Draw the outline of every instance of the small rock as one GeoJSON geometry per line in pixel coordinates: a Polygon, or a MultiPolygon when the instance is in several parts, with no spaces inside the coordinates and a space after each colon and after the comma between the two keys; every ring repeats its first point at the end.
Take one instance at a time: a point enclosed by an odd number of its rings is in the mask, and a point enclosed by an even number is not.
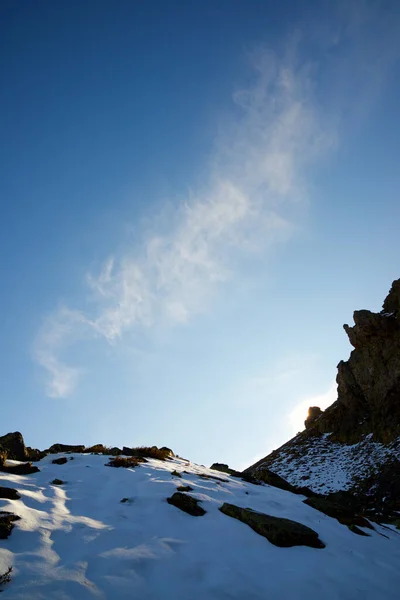
{"type": "Polygon", "coordinates": [[[166,498],[168,503],[193,516],[202,516],[207,513],[202,507],[198,505],[199,500],[196,499],[186,494],[176,492],[170,498],[166,498]]]}
{"type": "Polygon", "coordinates": [[[227,481],[226,479],[222,479],[218,477],[212,475],[200,474],[199,473],[199,477],[200,477],[203,479],[214,480],[218,482],[221,482],[226,483],[227,481]]]}
{"type": "Polygon", "coordinates": [[[57,459],[52,460],[52,463],[55,464],[61,465],[67,463],[67,459],[68,460],[66,457],[62,457],[57,459]]]}
{"type": "Polygon", "coordinates": [[[9,488],[0,486],[0,498],[16,500],[20,499],[21,497],[17,490],[13,488],[9,488]]]}
{"type": "Polygon", "coordinates": [[[169,448],[165,446],[164,446],[160,448],[160,452],[161,451],[165,454],[166,454],[171,457],[175,457],[175,453],[169,448]]]}
{"type": "Polygon", "coordinates": [[[108,466],[118,468],[122,467],[125,468],[134,468],[140,466],[140,462],[141,463],[147,462],[146,459],[138,457],[126,457],[118,456],[112,459],[104,466],[108,466]]]}
{"type": "Polygon", "coordinates": [[[180,492],[188,492],[193,491],[193,489],[192,487],[188,485],[189,486],[181,486],[177,487],[177,491],[180,492]]]}
{"type": "Polygon", "coordinates": [[[65,484],[65,481],[61,480],[57,478],[55,478],[51,483],[51,484],[56,485],[61,485],[65,484]]]}

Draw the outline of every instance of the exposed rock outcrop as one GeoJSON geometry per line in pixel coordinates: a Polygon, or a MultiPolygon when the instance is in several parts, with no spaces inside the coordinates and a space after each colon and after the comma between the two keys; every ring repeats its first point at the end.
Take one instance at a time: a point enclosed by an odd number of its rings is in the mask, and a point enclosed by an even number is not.
{"type": "Polygon", "coordinates": [[[60,457],[60,458],[52,460],[52,463],[55,464],[62,465],[67,463],[68,461],[69,460],[65,457],[60,457]]]}
{"type": "Polygon", "coordinates": [[[6,472],[10,474],[19,475],[27,475],[38,472],[40,471],[38,467],[31,465],[33,464],[29,462],[25,463],[10,465],[0,465],[0,472],[6,472]]]}
{"type": "Polygon", "coordinates": [[[323,413],[321,409],[318,407],[310,407],[308,411],[308,415],[306,420],[304,424],[306,429],[310,428],[323,413]]]}
{"type": "Polygon", "coordinates": [[[365,517],[356,514],[356,513],[350,504],[346,503],[338,498],[335,502],[333,498],[315,497],[305,499],[304,503],[321,512],[333,518],[335,518],[342,524],[346,525],[355,533],[359,533],[359,527],[365,527],[363,528],[373,529],[373,527],[365,517]]]}
{"type": "Polygon", "coordinates": [[[393,284],[380,313],[374,313],[367,310],[355,311],[353,317],[355,325],[351,327],[345,324],[344,328],[354,349],[347,361],[341,361],[338,366],[337,382],[338,386],[338,399],[324,414],[308,427],[310,435],[321,433],[333,433],[333,439],[346,443],[358,442],[364,435],[372,433],[375,441],[386,443],[398,439],[400,432],[400,280],[396,280],[393,284]]]}
{"type": "Polygon", "coordinates": [[[67,452],[76,453],[81,453],[85,452],[85,446],[83,445],[72,445],[57,443],[55,444],[54,444],[48,449],[48,453],[52,454],[63,453],[69,453],[67,452]]]}
{"type": "Polygon", "coordinates": [[[8,433],[3,436],[0,436],[0,462],[5,460],[7,458],[12,460],[27,461],[25,460],[34,461],[41,460],[47,453],[30,447],[26,447],[22,434],[19,432],[14,432],[12,433],[8,433]]]}
{"type": "Polygon", "coordinates": [[[168,503],[193,516],[202,516],[207,513],[202,507],[198,505],[199,502],[200,501],[186,494],[180,492],[175,492],[170,498],[166,498],[168,503]]]}
{"type": "Polygon", "coordinates": [[[297,487],[303,482],[314,491],[346,491],[357,499],[358,507],[365,508],[374,503],[368,499],[375,498],[375,507],[386,498],[386,509],[391,511],[400,510],[400,498],[397,493],[400,483],[400,279],[394,282],[379,314],[367,310],[354,311],[354,326],[343,325],[353,347],[349,360],[338,363],[337,384],[337,400],[323,412],[317,407],[311,407],[305,425],[307,429],[244,472],[258,478],[269,469],[276,472],[297,487]]]}
{"type": "Polygon", "coordinates": [[[236,475],[238,472],[230,468],[227,464],[223,463],[213,463],[210,468],[221,472],[233,475],[236,475]]]}
{"type": "Polygon", "coordinates": [[[239,520],[251,527],[257,533],[268,539],[273,544],[280,547],[289,547],[301,545],[308,546],[314,548],[324,548],[325,544],[319,539],[317,532],[302,524],[289,519],[275,517],[251,510],[252,509],[242,508],[225,502],[219,510],[226,515],[239,520]]]}
{"type": "Polygon", "coordinates": [[[8,459],[23,461],[29,458],[22,434],[19,432],[15,432],[13,433],[9,433],[5,435],[0,437],[0,447],[6,454],[8,459]]]}
{"type": "Polygon", "coordinates": [[[13,488],[6,487],[0,486],[0,498],[3,499],[8,499],[17,500],[21,498],[21,497],[17,490],[13,488]]]}

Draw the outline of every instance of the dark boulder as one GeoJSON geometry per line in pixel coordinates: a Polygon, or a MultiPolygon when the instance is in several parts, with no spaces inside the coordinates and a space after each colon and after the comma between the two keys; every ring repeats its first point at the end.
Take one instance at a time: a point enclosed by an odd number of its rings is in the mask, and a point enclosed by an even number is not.
{"type": "Polygon", "coordinates": [[[140,463],[148,462],[144,458],[140,457],[127,457],[117,456],[109,460],[109,462],[104,466],[108,466],[118,468],[134,468],[140,466],[140,463]]]}
{"type": "Polygon", "coordinates": [[[196,499],[186,494],[176,492],[170,498],[166,498],[168,503],[193,516],[202,516],[207,513],[202,507],[198,505],[199,500],[196,499]]]}
{"type": "Polygon", "coordinates": [[[169,448],[165,446],[164,446],[160,448],[160,451],[164,453],[166,455],[170,457],[175,457],[175,453],[169,448]]]}
{"type": "Polygon", "coordinates": [[[116,447],[113,447],[109,449],[109,455],[114,456],[118,456],[122,454],[122,450],[120,448],[116,447]]]}
{"type": "Polygon", "coordinates": [[[85,446],[83,445],[72,445],[56,443],[57,444],[54,444],[49,448],[47,452],[51,454],[64,453],[81,453],[85,452],[85,446]]]}
{"type": "Polygon", "coordinates": [[[102,444],[99,443],[89,447],[85,448],[84,452],[87,453],[101,454],[106,455],[110,454],[110,453],[109,449],[102,444]]]}
{"type": "Polygon", "coordinates": [[[280,547],[307,546],[320,549],[326,546],[318,537],[318,533],[303,524],[284,518],[278,518],[254,511],[248,508],[242,508],[225,502],[219,510],[224,514],[233,518],[237,519],[251,527],[257,533],[268,539],[273,544],[280,547]]]}
{"type": "Polygon", "coordinates": [[[33,464],[29,462],[15,465],[4,465],[0,466],[0,471],[5,472],[10,474],[21,475],[27,475],[41,471],[38,467],[31,465],[33,464]]]}
{"type": "Polygon", "coordinates": [[[210,468],[213,470],[232,475],[240,476],[239,472],[235,470],[230,468],[227,464],[221,463],[213,463],[210,468]]]}
{"type": "Polygon", "coordinates": [[[192,487],[188,485],[189,486],[181,486],[177,487],[177,491],[180,492],[188,492],[193,491],[193,489],[192,487]]]}
{"type": "Polygon", "coordinates": [[[27,453],[27,457],[29,461],[35,462],[39,461],[46,456],[47,456],[47,452],[45,451],[41,451],[37,449],[34,449],[30,447],[26,447],[27,453]]]}
{"type": "Polygon", "coordinates": [[[9,433],[3,436],[0,436],[0,449],[6,452],[7,458],[14,460],[24,461],[28,459],[28,453],[24,441],[22,434],[19,432],[15,432],[13,433],[9,433]]]}
{"type": "Polygon", "coordinates": [[[330,517],[337,519],[342,524],[348,526],[351,531],[359,534],[359,527],[365,527],[373,530],[373,527],[366,518],[354,512],[354,511],[350,506],[342,504],[329,498],[321,497],[311,497],[304,500],[304,503],[321,512],[330,517]]]}
{"type": "Polygon", "coordinates": [[[62,465],[67,463],[68,461],[69,460],[65,457],[60,457],[60,458],[52,460],[52,463],[55,464],[62,465]]]}
{"type": "Polygon", "coordinates": [[[0,498],[3,499],[19,500],[21,497],[17,490],[13,488],[4,487],[0,486],[0,498]]]}
{"type": "Polygon", "coordinates": [[[124,446],[122,450],[122,454],[128,456],[150,458],[157,459],[163,461],[170,457],[170,449],[166,448],[159,448],[156,446],[149,447],[143,446],[138,447],[130,448],[124,446]]]}

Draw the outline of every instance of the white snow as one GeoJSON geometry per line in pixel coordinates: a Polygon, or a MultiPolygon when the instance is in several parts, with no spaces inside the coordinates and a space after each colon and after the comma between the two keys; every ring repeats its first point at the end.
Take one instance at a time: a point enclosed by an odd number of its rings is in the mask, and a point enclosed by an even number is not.
{"type": "Polygon", "coordinates": [[[84,600],[101,599],[124,600],[314,600],[397,600],[400,583],[400,534],[394,529],[377,527],[369,538],[356,535],[345,526],[304,504],[303,497],[269,486],[257,486],[179,459],[164,462],[153,460],[133,470],[106,467],[107,457],[77,454],[66,465],[55,465],[50,461],[58,455],[49,456],[39,463],[40,473],[23,476],[0,473],[0,485],[18,488],[21,500],[0,500],[0,508],[22,516],[9,539],[0,541],[0,574],[13,567],[11,582],[4,587],[4,599],[55,600],[84,600]],[[221,513],[218,509],[225,501],[272,515],[293,519],[314,529],[326,545],[323,550],[305,547],[278,548],[240,522],[221,513]],[[207,513],[204,517],[193,517],[168,504],[165,500],[181,485],[190,485],[195,489],[191,494],[200,500],[207,513]],[[56,486],[49,483],[55,478],[66,480],[65,486],[56,486]],[[225,481],[200,478],[201,474],[212,474],[225,481]],[[182,473],[182,478],[171,476],[174,469],[182,473]]]}
{"type": "MultiPolygon", "coordinates": [[[[329,441],[330,434],[324,434],[320,437],[310,438],[309,442],[297,446],[295,442],[291,445],[286,445],[275,460],[265,465],[271,470],[286,479],[292,484],[298,486],[306,486],[318,493],[328,493],[351,488],[357,478],[365,478],[377,471],[391,456],[400,460],[400,447],[398,439],[391,444],[386,445],[372,441],[372,434],[367,435],[361,442],[351,445],[329,441]]],[[[258,468],[262,470],[264,464],[260,464],[258,468]]]]}

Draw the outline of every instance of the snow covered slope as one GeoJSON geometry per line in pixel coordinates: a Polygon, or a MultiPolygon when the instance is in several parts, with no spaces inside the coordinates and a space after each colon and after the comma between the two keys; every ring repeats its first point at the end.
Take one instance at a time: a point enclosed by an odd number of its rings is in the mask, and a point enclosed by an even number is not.
{"type": "Polygon", "coordinates": [[[152,459],[135,469],[105,467],[107,457],[100,455],[73,454],[65,465],[51,464],[56,455],[49,455],[37,464],[41,471],[24,477],[0,472],[0,485],[18,489],[21,500],[0,499],[0,508],[21,516],[8,540],[0,540],[0,575],[12,565],[11,582],[4,586],[4,599],[57,600],[127,599],[150,600],[271,600],[285,599],[308,600],[398,600],[400,585],[400,535],[396,530],[377,526],[369,537],[355,535],[344,525],[304,504],[304,497],[269,486],[257,486],[176,458],[164,462],[152,459]],[[218,511],[224,501],[274,516],[292,519],[314,529],[326,546],[323,550],[300,546],[289,548],[276,547],[245,524],[218,511]],[[182,484],[193,487],[191,494],[207,512],[203,517],[194,517],[165,502],[182,484]],[[60,486],[51,484],[55,477],[66,481],[60,486]],[[214,475],[224,481],[200,477],[204,475],[214,475]],[[182,477],[172,476],[175,469],[182,477]]]}
{"type": "Polygon", "coordinates": [[[387,445],[373,441],[372,434],[365,436],[360,442],[350,445],[331,441],[331,435],[327,433],[319,437],[306,438],[300,434],[262,460],[251,467],[249,471],[255,476],[265,468],[270,469],[297,487],[306,486],[316,493],[327,494],[341,490],[350,490],[358,481],[363,480],[380,471],[391,460],[400,460],[400,438],[387,445]]]}

